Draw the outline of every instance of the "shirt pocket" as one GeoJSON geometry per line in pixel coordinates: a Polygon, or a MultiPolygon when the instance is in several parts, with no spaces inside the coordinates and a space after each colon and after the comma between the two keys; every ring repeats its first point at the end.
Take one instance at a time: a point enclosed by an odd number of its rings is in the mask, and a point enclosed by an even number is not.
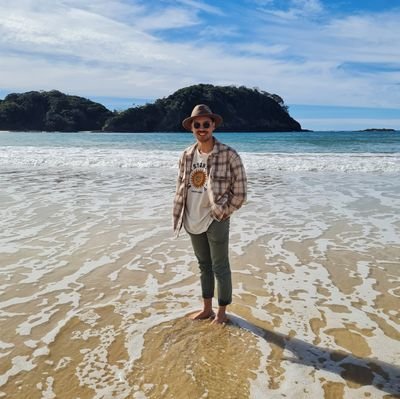
{"type": "Polygon", "coordinates": [[[227,193],[229,189],[231,177],[229,168],[224,168],[214,171],[212,179],[212,188],[215,200],[217,201],[227,193]]]}

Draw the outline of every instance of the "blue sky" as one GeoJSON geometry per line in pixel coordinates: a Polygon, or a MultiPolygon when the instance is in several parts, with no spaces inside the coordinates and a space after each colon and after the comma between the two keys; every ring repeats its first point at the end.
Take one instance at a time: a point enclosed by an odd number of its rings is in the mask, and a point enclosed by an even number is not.
{"type": "Polygon", "coordinates": [[[67,93],[83,96],[101,102],[111,109],[123,109],[134,104],[142,104],[171,94],[179,88],[198,83],[255,87],[281,96],[289,106],[290,114],[301,123],[303,128],[317,130],[345,130],[383,127],[400,129],[400,29],[400,0],[366,0],[360,1],[336,0],[252,0],[230,1],[181,0],[177,1],[99,0],[15,0],[0,2],[0,98],[10,92],[57,89],[67,93]]]}

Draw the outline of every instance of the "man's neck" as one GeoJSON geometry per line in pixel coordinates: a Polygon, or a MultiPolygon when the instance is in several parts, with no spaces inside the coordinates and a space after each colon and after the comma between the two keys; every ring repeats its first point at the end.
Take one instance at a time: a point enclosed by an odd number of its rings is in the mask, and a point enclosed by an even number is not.
{"type": "Polygon", "coordinates": [[[209,153],[213,150],[214,144],[214,140],[212,137],[211,140],[206,141],[208,142],[197,142],[198,146],[198,151],[199,149],[200,153],[209,153]]]}

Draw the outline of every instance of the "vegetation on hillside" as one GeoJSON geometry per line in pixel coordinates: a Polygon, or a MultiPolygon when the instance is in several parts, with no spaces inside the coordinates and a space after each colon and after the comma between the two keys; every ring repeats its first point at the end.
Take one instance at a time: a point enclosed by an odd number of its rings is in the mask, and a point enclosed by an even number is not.
{"type": "Polygon", "coordinates": [[[218,131],[300,131],[302,126],[290,116],[287,107],[280,96],[256,89],[250,89],[243,86],[238,87],[232,86],[215,86],[207,84],[200,84],[181,89],[166,98],[158,99],[155,103],[128,109],[116,115],[107,121],[103,130],[108,131],[136,132],[159,131],[183,131],[181,121],[189,115],[196,104],[205,103],[215,112],[223,116],[224,122],[218,131]]]}
{"type": "Polygon", "coordinates": [[[20,94],[14,93],[7,95],[4,100],[0,102],[0,130],[10,130],[23,131],[27,130],[40,131],[60,131],[65,132],[93,130],[101,130],[106,120],[113,116],[112,112],[102,105],[81,97],[67,95],[55,90],[46,92],[44,91],[32,91],[20,94]]]}
{"type": "Polygon", "coordinates": [[[34,91],[18,94],[14,93],[7,95],[5,99],[0,102],[0,130],[23,131],[59,131],[63,132],[84,131],[151,132],[175,132],[184,130],[181,124],[182,120],[190,115],[196,104],[205,103],[216,113],[220,114],[224,118],[224,122],[217,130],[222,131],[301,131],[301,125],[289,115],[288,108],[281,97],[255,88],[251,89],[243,86],[215,86],[207,84],[200,84],[180,89],[167,97],[157,100],[153,103],[130,108],[121,112],[112,112],[100,104],[78,96],[67,95],[56,90],[48,91],[34,91]]]}

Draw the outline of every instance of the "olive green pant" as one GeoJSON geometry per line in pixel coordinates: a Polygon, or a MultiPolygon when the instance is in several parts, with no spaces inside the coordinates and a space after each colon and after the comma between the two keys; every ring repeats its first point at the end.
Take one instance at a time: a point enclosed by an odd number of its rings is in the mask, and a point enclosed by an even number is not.
{"type": "Polygon", "coordinates": [[[194,252],[199,264],[202,295],[203,299],[214,297],[215,277],[217,281],[218,301],[219,306],[224,306],[229,305],[232,301],[232,285],[231,274],[228,251],[229,241],[229,232],[230,218],[220,222],[214,220],[205,233],[197,234],[193,234],[189,233],[191,240],[194,252]]]}

